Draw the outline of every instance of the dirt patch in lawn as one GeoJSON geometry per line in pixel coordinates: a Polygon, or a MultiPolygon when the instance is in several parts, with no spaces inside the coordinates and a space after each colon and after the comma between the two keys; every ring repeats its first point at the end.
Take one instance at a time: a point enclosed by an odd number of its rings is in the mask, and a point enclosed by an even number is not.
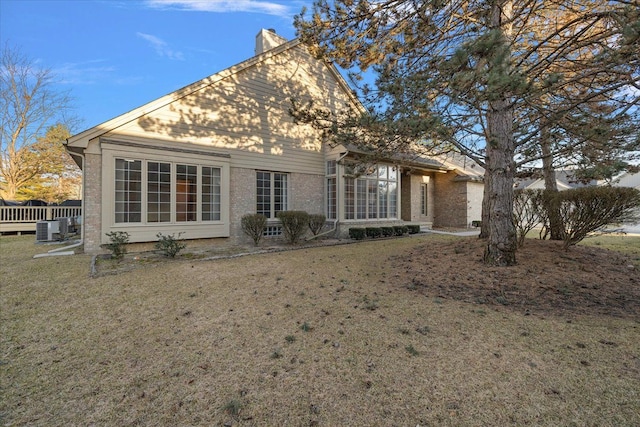
{"type": "Polygon", "coordinates": [[[481,263],[485,242],[475,238],[460,238],[438,243],[426,242],[404,252],[389,257],[388,263],[394,270],[399,282],[408,288],[432,297],[452,299],[479,304],[499,305],[522,311],[563,315],[570,314],[597,314],[627,317],[640,317],[640,273],[630,258],[620,253],[595,247],[577,246],[565,252],[559,242],[530,239],[517,253],[518,265],[511,267],[487,267],[481,263]]]}
{"type": "MultiPolygon", "coordinates": [[[[518,265],[511,267],[489,267],[482,264],[485,242],[475,237],[464,237],[444,235],[432,235],[429,239],[386,259],[384,268],[393,272],[393,281],[411,290],[430,297],[505,307],[527,313],[543,313],[559,315],[578,314],[590,314],[640,318],[640,270],[630,257],[620,252],[591,246],[576,246],[567,251],[563,250],[559,242],[530,239],[517,252],[518,265]]],[[[171,262],[211,261],[219,259],[314,248],[320,246],[334,246],[359,243],[352,240],[325,239],[302,243],[295,246],[276,240],[257,246],[209,247],[203,246],[192,248],[188,247],[174,259],[168,258],[158,251],[129,253],[121,260],[110,259],[109,255],[97,256],[92,263],[92,277],[125,273],[141,268],[149,268],[171,262]]],[[[423,234],[404,238],[421,238],[423,234]]]]}

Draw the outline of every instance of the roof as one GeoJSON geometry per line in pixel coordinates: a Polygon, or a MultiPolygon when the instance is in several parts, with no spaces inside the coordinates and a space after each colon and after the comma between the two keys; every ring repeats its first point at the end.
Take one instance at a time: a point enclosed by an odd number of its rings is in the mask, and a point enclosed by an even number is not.
{"type": "MultiPolygon", "coordinates": [[[[571,170],[557,170],[555,173],[556,183],[559,191],[570,189],[597,185],[597,181],[593,180],[586,182],[581,181],[575,178],[575,171],[571,170]]],[[[534,177],[528,178],[517,178],[514,182],[514,189],[544,189],[545,187],[544,178],[534,177]]]]}

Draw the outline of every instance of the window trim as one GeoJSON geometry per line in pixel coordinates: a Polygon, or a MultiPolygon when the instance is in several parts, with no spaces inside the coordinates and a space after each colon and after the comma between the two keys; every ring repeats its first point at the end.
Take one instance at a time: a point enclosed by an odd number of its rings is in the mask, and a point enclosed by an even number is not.
{"type": "MultiPolygon", "coordinates": [[[[203,150],[175,150],[169,155],[161,147],[161,142],[154,146],[141,148],[142,144],[138,144],[134,147],[127,144],[115,144],[102,140],[101,168],[101,183],[102,191],[99,191],[101,208],[100,243],[109,243],[106,233],[114,231],[127,231],[130,235],[130,242],[144,242],[157,241],[157,234],[183,233],[181,238],[190,239],[229,237],[231,232],[230,221],[230,157],[203,150]],[[203,167],[212,167],[220,169],[220,219],[202,221],[200,215],[198,221],[182,222],[176,222],[174,217],[171,222],[147,222],[147,216],[147,162],[197,165],[199,175],[203,167]],[[142,173],[144,178],[141,221],[133,223],[115,223],[115,166],[116,158],[122,158],[132,160],[140,160],[144,165],[142,173]]],[[[175,187],[171,188],[171,204],[175,204],[175,187]]],[[[197,203],[201,205],[202,199],[200,195],[197,203]]]]}
{"type": "Polygon", "coordinates": [[[277,213],[281,211],[286,211],[290,210],[290,195],[291,177],[289,173],[280,171],[256,170],[255,177],[255,186],[256,196],[255,205],[256,213],[258,213],[266,216],[268,221],[277,219],[277,213]],[[265,206],[265,202],[260,203],[260,197],[265,195],[260,195],[260,189],[265,188],[258,185],[260,182],[260,174],[268,174],[269,178],[269,193],[268,197],[269,201],[268,214],[265,214],[266,210],[264,208],[260,209],[260,205],[265,206]],[[276,175],[286,178],[284,188],[284,197],[282,193],[276,195],[276,175]],[[284,208],[279,210],[275,209],[277,204],[284,208]],[[281,199],[278,204],[277,200],[279,196],[281,199]]]}
{"type": "Polygon", "coordinates": [[[374,166],[369,174],[355,176],[344,169],[341,192],[344,209],[342,215],[346,221],[394,221],[399,219],[398,212],[400,192],[399,170],[396,164],[380,163],[374,166]],[[386,188],[384,198],[380,194],[381,182],[386,188]],[[393,175],[389,170],[381,171],[380,167],[393,168],[393,175]],[[381,201],[385,202],[384,209],[381,209],[381,201]],[[375,213],[371,209],[375,200],[375,213]],[[393,191],[395,198],[390,195],[393,191]],[[384,217],[379,216],[384,213],[384,217]]]}

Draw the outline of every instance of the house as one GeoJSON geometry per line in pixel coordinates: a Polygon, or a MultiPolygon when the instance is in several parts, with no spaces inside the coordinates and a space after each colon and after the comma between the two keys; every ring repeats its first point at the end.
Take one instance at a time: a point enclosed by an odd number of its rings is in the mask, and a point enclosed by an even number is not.
{"type": "Polygon", "coordinates": [[[640,190],[640,173],[636,172],[627,172],[629,171],[623,173],[618,177],[614,180],[613,186],[622,187],[626,187],[635,188],[640,190]]]}
{"type": "MultiPolygon", "coordinates": [[[[555,170],[556,184],[558,191],[562,191],[575,188],[598,185],[597,181],[593,180],[586,182],[581,181],[575,177],[575,172],[571,170],[555,170]]],[[[514,185],[514,189],[545,189],[545,182],[543,177],[533,177],[531,178],[524,178],[516,179],[514,185]]]]}
{"type": "Polygon", "coordinates": [[[352,226],[394,224],[408,221],[428,226],[432,225],[466,227],[474,220],[479,220],[482,192],[480,167],[468,168],[457,159],[392,159],[362,168],[356,161],[359,153],[351,147],[333,147],[322,143],[316,130],[306,125],[296,125],[288,113],[292,97],[302,100],[314,99],[316,103],[333,110],[362,107],[351,89],[333,65],[315,59],[298,40],[287,41],[272,30],[261,30],[256,37],[256,53],[254,57],[69,138],[65,147],[83,170],[84,214],[83,236],[85,251],[97,253],[111,231],[127,231],[131,242],[157,241],[157,234],[181,233],[184,239],[221,238],[233,243],[246,239],[241,230],[240,219],[244,214],[261,213],[269,219],[266,235],[278,235],[281,231],[275,214],[282,210],[304,210],[310,213],[323,213],[339,235],[346,235],[352,226]]]}

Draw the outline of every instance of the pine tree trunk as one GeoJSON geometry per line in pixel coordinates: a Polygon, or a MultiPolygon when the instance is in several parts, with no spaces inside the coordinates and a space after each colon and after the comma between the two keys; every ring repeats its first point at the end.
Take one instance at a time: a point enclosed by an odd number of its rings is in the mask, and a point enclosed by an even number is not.
{"type": "Polygon", "coordinates": [[[513,185],[515,169],[514,157],[515,151],[513,136],[513,111],[509,104],[508,100],[499,100],[491,103],[487,121],[490,138],[487,142],[486,155],[487,177],[489,181],[485,183],[485,189],[488,184],[489,235],[484,255],[484,263],[489,265],[508,266],[516,264],[516,255],[517,243],[515,227],[513,223],[513,185]]]}
{"type": "Polygon", "coordinates": [[[482,239],[487,239],[489,236],[489,224],[490,220],[489,215],[490,211],[489,207],[490,189],[489,185],[491,181],[488,175],[488,169],[485,169],[484,180],[483,198],[482,202],[481,221],[481,226],[479,238],[482,239]]]}
{"type": "Polygon", "coordinates": [[[485,264],[500,266],[516,265],[517,238],[513,218],[513,187],[515,172],[515,145],[513,131],[513,107],[510,102],[510,96],[502,82],[510,80],[509,69],[510,55],[504,53],[508,51],[507,37],[511,37],[511,24],[510,24],[512,5],[510,0],[494,0],[491,4],[491,12],[489,18],[489,27],[501,31],[504,45],[496,45],[492,52],[495,56],[488,58],[490,80],[500,82],[495,88],[501,92],[495,93],[491,87],[486,89],[496,98],[489,101],[487,116],[486,175],[485,187],[488,194],[488,240],[483,259],[485,264]]]}
{"type": "MultiPolygon", "coordinates": [[[[546,192],[558,192],[556,177],[553,165],[553,158],[551,152],[551,137],[549,128],[544,119],[541,123],[540,136],[540,140],[542,155],[542,169],[546,192]]],[[[544,199],[549,221],[548,226],[551,240],[563,240],[563,227],[560,218],[560,208],[554,201],[557,199],[553,197],[545,197],[544,199]]]]}

